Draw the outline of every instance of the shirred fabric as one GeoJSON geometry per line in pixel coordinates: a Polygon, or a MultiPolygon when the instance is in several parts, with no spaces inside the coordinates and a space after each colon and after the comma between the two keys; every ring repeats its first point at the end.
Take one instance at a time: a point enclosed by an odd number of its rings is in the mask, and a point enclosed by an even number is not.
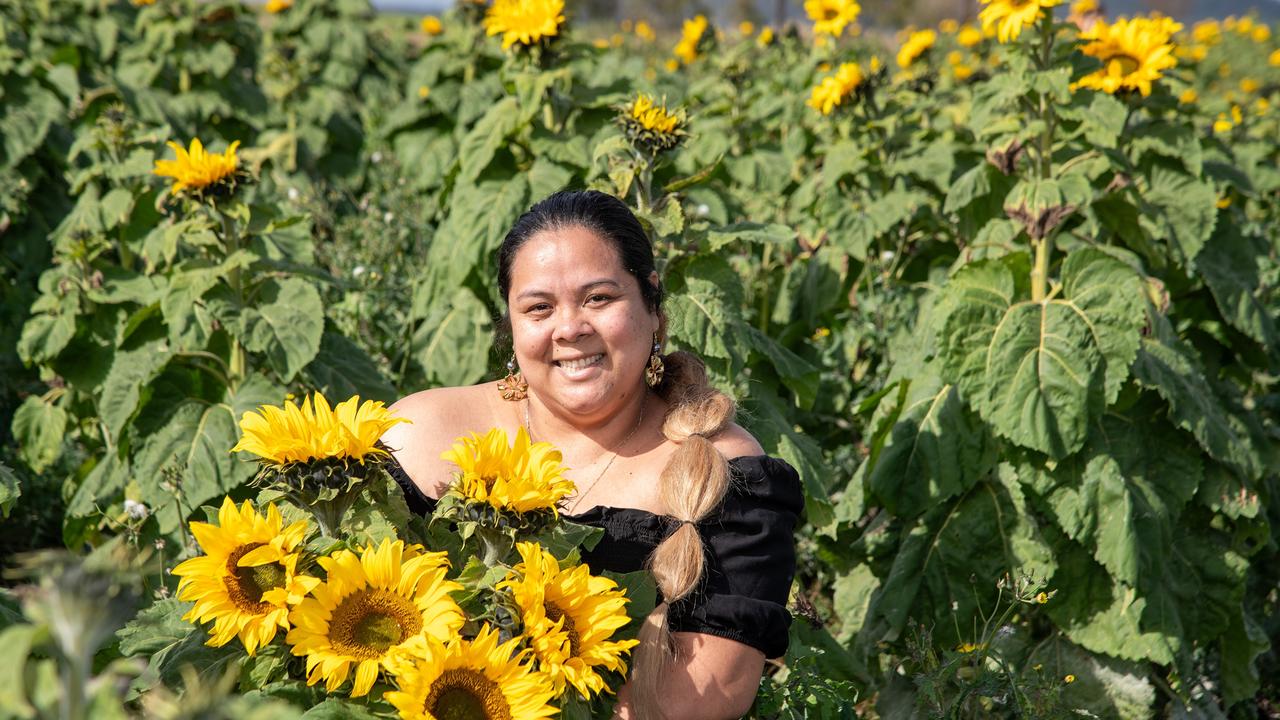
{"type": "MultiPolygon", "coordinates": [[[[768,456],[745,456],[729,460],[732,482],[721,505],[697,525],[704,542],[707,562],[701,584],[689,596],[671,605],[668,618],[672,631],[699,632],[732,639],[756,648],[770,658],[785,655],[791,616],[785,606],[796,567],[794,532],[803,508],[803,495],[797,471],[784,461],[768,456]]],[[[583,559],[594,571],[633,572],[641,569],[653,549],[680,524],[675,519],[638,509],[598,506],[578,515],[564,515],[571,521],[603,528],[604,534],[594,549],[583,553],[583,559]]],[[[397,463],[391,462],[385,466],[404,492],[411,511],[425,515],[433,511],[436,501],[420,491],[397,463]]]]}

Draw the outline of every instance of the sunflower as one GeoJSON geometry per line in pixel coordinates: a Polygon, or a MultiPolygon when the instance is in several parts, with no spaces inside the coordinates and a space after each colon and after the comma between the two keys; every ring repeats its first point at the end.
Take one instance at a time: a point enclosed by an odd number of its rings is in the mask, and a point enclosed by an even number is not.
{"type": "Polygon", "coordinates": [[[700,14],[691,19],[686,19],[683,24],[681,40],[677,44],[673,52],[684,64],[690,64],[696,60],[703,48],[704,40],[707,35],[708,21],[704,15],[700,14]]]}
{"type": "Polygon", "coordinates": [[[168,177],[174,180],[169,192],[176,194],[190,188],[199,192],[210,186],[220,185],[233,179],[238,163],[236,151],[240,141],[232,142],[223,154],[208,153],[198,138],[192,138],[189,150],[184,150],[178,143],[171,141],[166,144],[175,151],[176,160],[156,160],[153,172],[157,176],[168,177]]]}
{"type": "Polygon", "coordinates": [[[584,700],[609,688],[597,670],[609,670],[626,674],[626,665],[623,658],[639,641],[609,639],[630,621],[625,609],[628,600],[623,590],[610,579],[592,575],[584,564],[562,569],[555,557],[535,542],[519,542],[516,547],[522,559],[496,587],[511,593],[519,610],[523,625],[539,667],[552,681],[557,696],[564,692],[566,684],[574,686],[584,700]]]}
{"type": "Polygon", "coordinates": [[[631,102],[619,107],[618,122],[622,127],[628,139],[639,149],[655,155],[660,152],[672,149],[678,145],[686,134],[685,130],[686,118],[683,109],[672,111],[668,110],[665,103],[659,104],[650,96],[640,92],[631,102]]]}
{"type": "Polygon", "coordinates": [[[296,573],[299,553],[295,551],[307,533],[307,522],[299,521],[284,528],[281,514],[274,505],[269,505],[265,518],[247,500],[239,509],[230,498],[224,498],[216,524],[192,522],[189,528],[205,554],[182,562],[172,572],[179,577],[178,598],[196,603],[182,619],[196,623],[215,621],[207,645],[220,647],[238,635],[250,657],[260,647],[272,642],[278,628],[289,630],[288,608],[299,602],[320,580],[296,573]]]}
{"type": "Polygon", "coordinates": [[[462,437],[440,457],[457,465],[461,471],[449,491],[467,502],[487,504],[496,510],[513,513],[548,511],[554,513],[557,503],[574,492],[574,482],[564,478],[560,452],[549,443],[533,443],[524,428],[519,429],[513,445],[508,446],[506,432],[496,428],[481,436],[473,433],[470,437],[462,437]]]}
{"type": "Polygon", "coordinates": [[[847,26],[856,20],[861,10],[860,5],[854,0],[805,0],[804,9],[809,18],[814,21],[814,32],[816,36],[828,35],[834,37],[840,37],[847,26]]]}
{"type": "Polygon", "coordinates": [[[559,712],[551,703],[555,694],[547,677],[523,662],[524,654],[514,654],[519,638],[499,644],[499,632],[485,624],[473,640],[459,639],[444,645],[433,640],[429,642],[427,652],[400,668],[395,675],[400,690],[386,692],[383,697],[400,711],[400,717],[406,720],[444,720],[450,718],[471,718],[477,720],[542,720],[559,712]]]}
{"type": "Polygon", "coordinates": [[[861,85],[864,79],[861,67],[856,63],[842,63],[835,73],[826,77],[816,86],[812,90],[806,104],[825,115],[829,115],[835,107],[842,105],[847,98],[861,85]]]}
{"type": "Polygon", "coordinates": [[[559,35],[566,20],[564,13],[564,0],[496,0],[486,13],[483,22],[487,35],[502,35],[502,48],[507,49],[516,44],[530,46],[559,35]]]}
{"type": "Polygon", "coordinates": [[[423,17],[420,23],[420,27],[423,33],[430,36],[440,35],[443,31],[443,25],[440,19],[434,15],[428,15],[423,17]]]}
{"type": "Polygon", "coordinates": [[[291,463],[330,458],[350,459],[362,463],[368,458],[385,456],[387,451],[377,446],[378,439],[392,426],[410,421],[404,418],[393,417],[381,401],[367,400],[361,404],[358,396],[354,396],[332,408],[322,394],[317,392],[300,406],[287,401],[283,407],[260,405],[261,414],[251,411],[245,412],[240,421],[242,437],[231,452],[252,452],[265,462],[281,466],[291,463]]]}
{"type": "Polygon", "coordinates": [[[931,28],[911,33],[897,54],[897,63],[901,68],[906,69],[910,67],[912,63],[933,47],[937,39],[937,33],[931,28]]]}
{"type": "Polygon", "coordinates": [[[1098,58],[1103,62],[1103,68],[1080,79],[1072,87],[1087,87],[1113,94],[1120,91],[1139,91],[1144,98],[1150,94],[1152,83],[1162,77],[1162,72],[1176,66],[1170,36],[1181,29],[1181,25],[1167,18],[1137,18],[1130,20],[1121,18],[1112,23],[1100,21],[1079,36],[1089,42],[1081,49],[1085,54],[1098,58]]]}
{"type": "Polygon", "coordinates": [[[981,31],[971,25],[967,24],[960,29],[957,35],[957,41],[962,47],[971,48],[979,44],[983,38],[981,31]]]}
{"type": "Polygon", "coordinates": [[[267,0],[263,8],[269,13],[276,14],[293,7],[294,0],[267,0]]]}
{"type": "Polygon", "coordinates": [[[255,480],[256,486],[280,491],[294,504],[311,512],[324,535],[336,537],[339,524],[360,493],[366,481],[389,456],[387,450],[378,444],[379,438],[388,428],[408,420],[392,416],[380,401],[360,401],[356,395],[332,409],[322,394],[317,393],[299,406],[288,400],[282,407],[260,405],[260,412],[245,412],[240,421],[242,436],[231,452],[248,452],[257,455],[262,468],[255,480]]]}
{"type": "Polygon", "coordinates": [[[980,13],[979,18],[985,31],[989,31],[995,26],[999,42],[1009,42],[1017,39],[1023,29],[1039,21],[1042,9],[1050,8],[1059,4],[1061,0],[981,0],[985,6],[980,13]]]}
{"type": "Polygon", "coordinates": [[[384,539],[379,546],[366,548],[359,554],[344,549],[317,560],[327,573],[327,580],[313,589],[291,612],[288,619],[293,626],[286,638],[294,656],[305,656],[308,686],[324,679],[328,693],[337,690],[355,668],[353,696],[367,695],[381,668],[394,672],[397,666],[415,654],[425,653],[427,640],[445,641],[453,637],[465,622],[464,613],[448,593],[463,589],[460,584],[445,579],[448,562],[444,552],[423,552],[420,546],[405,546],[404,541],[384,539]]]}

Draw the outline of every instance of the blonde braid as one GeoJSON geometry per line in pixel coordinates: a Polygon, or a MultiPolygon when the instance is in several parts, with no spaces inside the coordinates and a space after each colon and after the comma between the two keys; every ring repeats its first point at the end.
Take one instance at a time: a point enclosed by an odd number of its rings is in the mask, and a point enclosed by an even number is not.
{"type": "Polygon", "coordinates": [[[682,524],[652,552],[647,563],[664,601],[646,620],[639,637],[631,680],[631,704],[638,720],[654,720],[663,717],[659,702],[663,671],[675,655],[667,619],[669,605],[689,595],[701,582],[705,562],[703,542],[695,525],[720,504],[730,484],[729,464],[711,440],[732,423],[735,413],[734,400],[709,385],[703,362],[688,352],[675,352],[663,358],[666,371],[658,392],[668,403],[663,429],[665,437],[679,446],[660,475],[659,491],[668,513],[682,524]]]}

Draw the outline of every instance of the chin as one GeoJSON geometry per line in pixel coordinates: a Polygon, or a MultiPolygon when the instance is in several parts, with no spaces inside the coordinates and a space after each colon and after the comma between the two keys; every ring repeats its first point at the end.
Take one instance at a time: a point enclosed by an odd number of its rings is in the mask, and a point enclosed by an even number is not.
{"type": "Polygon", "coordinates": [[[588,383],[557,383],[549,388],[548,399],[568,411],[578,415],[590,416],[602,411],[617,399],[616,384],[609,378],[598,378],[588,383]]]}

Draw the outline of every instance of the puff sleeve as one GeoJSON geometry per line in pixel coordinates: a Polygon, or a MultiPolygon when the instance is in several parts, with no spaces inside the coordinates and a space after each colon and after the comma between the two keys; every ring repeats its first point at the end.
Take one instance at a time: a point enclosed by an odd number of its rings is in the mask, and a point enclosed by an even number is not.
{"type": "Polygon", "coordinates": [[[797,471],[781,459],[765,456],[737,457],[730,462],[733,483],[720,509],[700,523],[707,563],[700,588],[671,606],[668,619],[671,630],[705,633],[736,640],[762,651],[770,659],[785,654],[791,617],[786,605],[796,568],[794,533],[803,508],[803,495],[797,471]]]}

